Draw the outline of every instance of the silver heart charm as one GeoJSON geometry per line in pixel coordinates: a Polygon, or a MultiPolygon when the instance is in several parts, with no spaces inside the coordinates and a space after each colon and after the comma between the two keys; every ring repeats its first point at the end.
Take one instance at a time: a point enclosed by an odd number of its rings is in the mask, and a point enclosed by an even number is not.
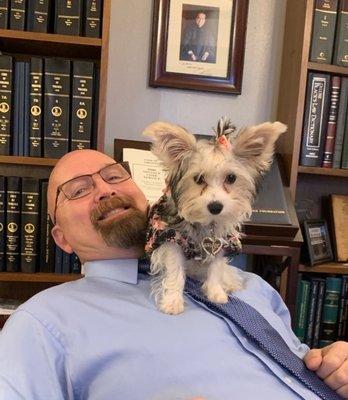
{"type": "Polygon", "coordinates": [[[201,242],[202,247],[205,252],[209,255],[216,255],[221,249],[223,244],[221,239],[220,239],[216,237],[205,237],[201,242]]]}

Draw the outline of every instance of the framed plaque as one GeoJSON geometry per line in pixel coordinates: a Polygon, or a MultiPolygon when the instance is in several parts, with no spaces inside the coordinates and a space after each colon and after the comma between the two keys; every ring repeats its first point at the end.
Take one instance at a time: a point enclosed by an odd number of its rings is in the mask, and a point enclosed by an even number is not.
{"type": "Polygon", "coordinates": [[[333,259],[333,255],[329,233],[327,224],[325,220],[307,220],[309,221],[304,221],[303,226],[304,236],[308,253],[309,262],[312,266],[314,265],[334,260],[333,259]]]}

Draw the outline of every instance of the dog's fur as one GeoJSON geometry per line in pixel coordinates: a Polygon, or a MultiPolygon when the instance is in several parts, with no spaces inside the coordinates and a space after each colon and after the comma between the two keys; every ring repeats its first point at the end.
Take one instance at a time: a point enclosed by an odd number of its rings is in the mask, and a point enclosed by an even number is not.
{"type": "MultiPolygon", "coordinates": [[[[162,122],[156,122],[147,127],[143,134],[153,140],[152,151],[162,162],[167,172],[167,180],[169,195],[165,210],[168,214],[167,225],[188,234],[199,247],[203,238],[211,236],[211,227],[214,223],[214,236],[221,238],[231,235],[239,239],[239,229],[242,223],[250,217],[252,210],[251,206],[255,192],[255,183],[258,177],[270,168],[275,143],[280,134],[286,131],[286,126],[279,122],[272,123],[268,122],[247,128],[224,141],[214,140],[198,140],[191,134],[181,127],[162,122]],[[217,201],[223,209],[216,214],[209,211],[208,206],[217,201]],[[234,178],[227,178],[234,174],[234,178]]],[[[155,277],[153,289],[157,305],[163,313],[176,314],[183,312],[184,308],[183,292],[186,274],[204,281],[202,288],[209,300],[219,303],[228,302],[228,293],[242,289],[243,283],[237,269],[229,266],[222,250],[216,255],[208,255],[204,261],[187,260],[180,246],[172,241],[166,241],[151,253],[151,270],[155,277]]],[[[232,126],[227,124],[226,131],[232,126]]]]}

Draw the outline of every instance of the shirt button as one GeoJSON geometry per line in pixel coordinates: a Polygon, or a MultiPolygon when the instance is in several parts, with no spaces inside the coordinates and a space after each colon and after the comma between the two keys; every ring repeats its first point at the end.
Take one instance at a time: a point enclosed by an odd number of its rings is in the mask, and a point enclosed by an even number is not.
{"type": "Polygon", "coordinates": [[[289,384],[293,383],[292,382],[292,380],[289,376],[285,376],[284,379],[285,382],[289,384]]]}

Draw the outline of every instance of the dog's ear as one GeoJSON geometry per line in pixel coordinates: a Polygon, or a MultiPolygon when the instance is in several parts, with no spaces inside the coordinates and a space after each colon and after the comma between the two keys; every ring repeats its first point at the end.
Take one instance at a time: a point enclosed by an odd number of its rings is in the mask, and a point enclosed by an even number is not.
{"type": "Polygon", "coordinates": [[[243,130],[234,139],[232,142],[232,150],[235,156],[239,158],[243,162],[260,172],[268,171],[273,156],[275,143],[279,136],[287,130],[287,126],[279,122],[270,123],[270,121],[262,124],[250,127],[243,130]]]}
{"type": "Polygon", "coordinates": [[[163,122],[155,122],[147,127],[142,134],[150,138],[153,140],[152,151],[166,166],[179,162],[184,158],[188,157],[191,152],[195,147],[196,143],[195,137],[183,128],[179,126],[163,122]]]}

